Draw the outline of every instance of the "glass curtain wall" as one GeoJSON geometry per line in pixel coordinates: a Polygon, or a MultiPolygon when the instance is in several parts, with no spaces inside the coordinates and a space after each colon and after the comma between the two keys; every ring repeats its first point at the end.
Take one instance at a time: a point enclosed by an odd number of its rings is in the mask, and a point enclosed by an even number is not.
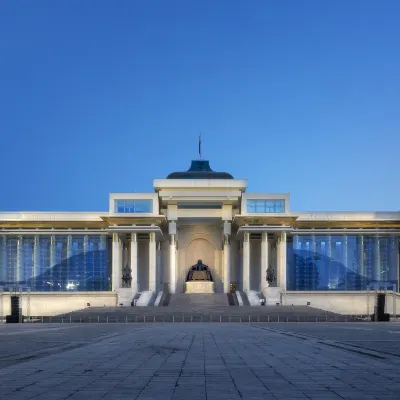
{"type": "Polygon", "coordinates": [[[326,290],[359,290],[376,289],[398,290],[399,250],[399,240],[397,236],[374,236],[370,235],[362,236],[311,236],[296,235],[288,242],[287,259],[287,290],[303,291],[326,290]]]}
{"type": "Polygon", "coordinates": [[[107,235],[84,235],[80,236],[74,235],[67,236],[55,235],[49,236],[45,235],[27,236],[5,236],[0,236],[0,287],[11,288],[16,286],[30,288],[31,291],[104,291],[111,290],[111,266],[109,260],[107,235]]]}

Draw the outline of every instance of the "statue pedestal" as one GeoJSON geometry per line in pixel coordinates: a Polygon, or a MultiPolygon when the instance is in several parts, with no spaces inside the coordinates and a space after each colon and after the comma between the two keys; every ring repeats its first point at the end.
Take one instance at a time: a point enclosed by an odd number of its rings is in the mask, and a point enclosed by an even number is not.
{"type": "Polygon", "coordinates": [[[186,293],[214,293],[214,282],[208,281],[190,281],[186,282],[186,293]]]}

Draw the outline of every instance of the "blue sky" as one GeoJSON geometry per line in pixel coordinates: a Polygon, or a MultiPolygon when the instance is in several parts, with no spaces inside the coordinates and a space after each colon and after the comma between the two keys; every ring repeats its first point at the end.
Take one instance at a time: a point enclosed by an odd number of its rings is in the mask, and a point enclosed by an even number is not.
{"type": "Polygon", "coordinates": [[[189,167],[191,159],[197,158],[197,135],[202,132],[204,158],[209,159],[214,170],[231,172],[236,178],[247,178],[250,192],[290,192],[292,209],[298,211],[400,210],[399,160],[400,140],[400,23],[400,2],[396,1],[206,1],[33,1],[4,0],[0,9],[0,211],[93,211],[108,210],[108,192],[152,191],[152,180],[189,167]]]}

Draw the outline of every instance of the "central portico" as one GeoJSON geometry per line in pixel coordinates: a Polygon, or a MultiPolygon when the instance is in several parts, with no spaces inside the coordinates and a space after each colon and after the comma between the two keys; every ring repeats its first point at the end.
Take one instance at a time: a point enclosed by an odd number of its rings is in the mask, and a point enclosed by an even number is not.
{"type": "Polygon", "coordinates": [[[154,179],[154,194],[116,193],[110,195],[110,211],[106,221],[110,226],[106,229],[113,234],[112,268],[113,272],[113,287],[124,304],[138,293],[142,294],[140,298],[143,303],[160,293],[227,293],[238,290],[248,293],[252,290],[274,297],[273,302],[286,287],[286,269],[279,266],[286,265],[286,231],[294,218],[288,212],[288,195],[265,195],[251,195],[250,200],[258,206],[259,202],[277,207],[272,217],[268,211],[263,214],[258,211],[253,215],[247,211],[253,206],[247,203],[247,181],[233,178],[229,173],[213,171],[206,160],[195,160],[188,171],[172,173],[164,179],[154,179]],[[189,272],[201,261],[211,279],[193,279],[202,271],[200,266],[194,275],[189,272]]]}
{"type": "MultiPolygon", "coordinates": [[[[246,190],[247,181],[234,179],[229,173],[212,171],[208,161],[198,160],[193,161],[189,171],[172,173],[165,179],[154,181],[154,187],[159,196],[160,208],[165,210],[168,223],[168,233],[170,237],[170,272],[169,289],[171,293],[179,293],[186,292],[187,288],[186,280],[189,266],[195,265],[199,259],[208,267],[213,278],[213,292],[218,293],[229,292],[231,280],[230,246],[232,230],[231,226],[233,215],[233,209],[237,209],[240,202],[241,194],[246,190]]],[[[210,284],[201,285],[188,284],[198,288],[208,286],[205,290],[210,291],[210,284]]]]}

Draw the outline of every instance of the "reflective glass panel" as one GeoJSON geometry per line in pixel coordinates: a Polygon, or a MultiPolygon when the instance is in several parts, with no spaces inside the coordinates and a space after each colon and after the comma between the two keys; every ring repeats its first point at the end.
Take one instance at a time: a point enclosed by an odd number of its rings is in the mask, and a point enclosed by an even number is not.
{"type": "Polygon", "coordinates": [[[152,200],[145,199],[143,200],[115,200],[115,212],[118,213],[152,213],[152,204],[153,204],[152,200]]]}
{"type": "Polygon", "coordinates": [[[274,199],[270,200],[258,199],[248,199],[247,202],[247,213],[281,213],[285,212],[285,200],[278,200],[274,199]]]}
{"type": "Polygon", "coordinates": [[[288,242],[287,261],[287,290],[363,290],[372,289],[397,290],[398,270],[399,238],[395,236],[358,236],[354,235],[344,236],[293,236],[292,242],[288,242]]]}
{"type": "Polygon", "coordinates": [[[6,290],[16,286],[30,288],[31,291],[106,291],[111,289],[111,273],[108,258],[108,246],[107,237],[100,235],[65,236],[57,235],[52,236],[42,235],[35,236],[23,236],[19,237],[11,236],[0,237],[0,284],[6,290]]]}

